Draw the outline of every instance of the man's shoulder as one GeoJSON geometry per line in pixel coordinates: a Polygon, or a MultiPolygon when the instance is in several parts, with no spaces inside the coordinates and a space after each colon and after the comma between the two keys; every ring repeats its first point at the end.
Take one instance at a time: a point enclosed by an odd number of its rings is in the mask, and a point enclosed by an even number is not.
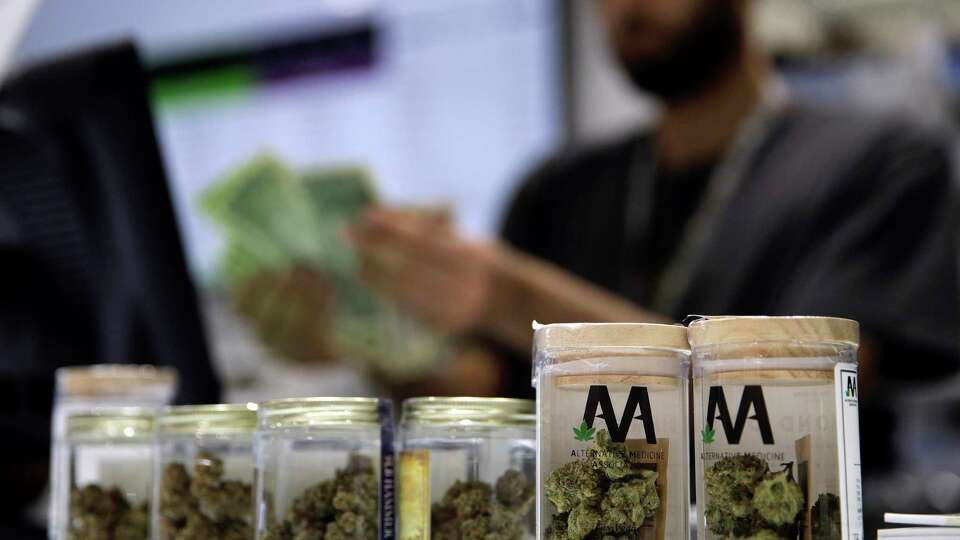
{"type": "Polygon", "coordinates": [[[842,149],[847,155],[863,152],[875,153],[901,147],[918,149],[922,148],[949,152],[954,138],[947,128],[923,124],[899,113],[869,111],[855,108],[806,103],[800,103],[790,109],[786,116],[782,132],[785,138],[794,142],[809,141],[811,147],[842,149]]]}
{"type": "Polygon", "coordinates": [[[948,130],[921,124],[901,115],[851,110],[815,105],[803,105],[791,108],[756,162],[753,177],[758,186],[776,183],[778,189],[802,193],[805,201],[816,192],[827,199],[841,196],[861,198],[882,188],[915,183],[936,184],[937,189],[949,189],[955,180],[953,170],[954,139],[948,130]]]}

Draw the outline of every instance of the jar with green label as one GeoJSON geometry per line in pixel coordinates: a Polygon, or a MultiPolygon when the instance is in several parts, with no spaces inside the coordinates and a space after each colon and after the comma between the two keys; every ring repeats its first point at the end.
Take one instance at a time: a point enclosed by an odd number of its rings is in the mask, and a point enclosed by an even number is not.
{"type": "Polygon", "coordinates": [[[159,414],[156,420],[156,450],[152,526],[154,540],[174,540],[180,538],[203,538],[213,540],[230,540],[253,539],[253,494],[252,487],[254,474],[253,439],[257,423],[257,404],[250,403],[169,407],[159,414]]]}
{"type": "Polygon", "coordinates": [[[57,525],[57,537],[73,540],[96,540],[107,538],[121,540],[147,540],[149,536],[149,509],[152,490],[154,411],[133,408],[100,410],[96,413],[80,413],[66,417],[63,444],[65,463],[57,472],[63,476],[57,483],[59,490],[53,494],[62,519],[57,525]]]}
{"type": "Polygon", "coordinates": [[[534,338],[534,381],[537,391],[538,421],[538,538],[554,540],[572,540],[602,538],[674,539],[687,537],[689,497],[688,456],[688,382],[689,354],[685,327],[677,325],[618,323],[556,324],[537,327],[534,338]]]}
{"type": "Polygon", "coordinates": [[[857,367],[858,324],[853,320],[818,317],[714,317],[692,321],[688,332],[693,356],[699,537],[707,539],[747,538],[845,540],[863,539],[859,455],[857,367]]]}
{"type": "Polygon", "coordinates": [[[256,472],[256,537],[260,540],[290,540],[306,538],[365,540],[391,540],[394,536],[394,467],[392,409],[389,402],[372,398],[287,398],[260,404],[258,427],[255,438],[256,472]]]}
{"type": "Polygon", "coordinates": [[[496,538],[504,540],[523,540],[534,536],[535,456],[535,406],[533,401],[499,398],[453,397],[446,398],[425,397],[409,399],[403,403],[401,445],[398,474],[398,527],[400,540],[416,540],[472,538],[496,538]]]}

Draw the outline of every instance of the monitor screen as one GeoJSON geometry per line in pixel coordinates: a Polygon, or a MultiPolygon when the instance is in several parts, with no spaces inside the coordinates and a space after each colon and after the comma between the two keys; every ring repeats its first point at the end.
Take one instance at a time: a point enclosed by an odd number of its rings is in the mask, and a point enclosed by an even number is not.
{"type": "Polygon", "coordinates": [[[360,2],[368,7],[264,39],[259,33],[205,53],[186,53],[154,61],[153,90],[156,122],[190,266],[199,282],[211,283],[224,242],[215,227],[198,208],[198,197],[212,184],[258,154],[268,152],[291,167],[362,164],[370,171],[380,197],[389,204],[446,205],[465,234],[482,237],[496,234],[501,213],[520,177],[560,141],[563,127],[561,98],[558,7],[550,0],[447,0],[406,2],[360,2]]]}

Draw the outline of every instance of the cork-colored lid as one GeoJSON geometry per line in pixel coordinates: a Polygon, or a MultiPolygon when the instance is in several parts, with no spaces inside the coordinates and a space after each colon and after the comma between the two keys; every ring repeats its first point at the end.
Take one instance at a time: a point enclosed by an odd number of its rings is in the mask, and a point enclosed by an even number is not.
{"type": "Polygon", "coordinates": [[[689,324],[688,333],[690,347],[694,349],[714,345],[755,343],[762,342],[784,342],[792,344],[808,343],[813,344],[841,344],[855,347],[859,346],[859,324],[853,320],[840,318],[803,316],[776,317],[756,316],[724,316],[722,317],[706,317],[696,320],[689,324]]]}
{"type": "Polygon", "coordinates": [[[97,364],[97,365],[64,367],[56,370],[57,392],[62,395],[81,397],[143,396],[167,396],[173,392],[177,383],[177,372],[175,368],[150,365],[97,364]]]}
{"type": "Polygon", "coordinates": [[[688,351],[689,347],[686,328],[680,325],[641,323],[565,323],[535,326],[534,341],[537,351],[551,350],[605,348],[649,348],[688,351]]]}

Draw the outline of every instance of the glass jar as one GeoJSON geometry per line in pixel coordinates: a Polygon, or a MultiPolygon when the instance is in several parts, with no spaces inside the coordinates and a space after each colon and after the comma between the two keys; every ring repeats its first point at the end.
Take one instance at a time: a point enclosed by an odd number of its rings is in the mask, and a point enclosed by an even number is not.
{"type": "Polygon", "coordinates": [[[515,399],[458,397],[448,398],[425,397],[406,400],[403,404],[401,424],[401,450],[398,463],[398,527],[400,540],[415,540],[498,537],[508,540],[517,540],[534,537],[534,525],[532,513],[535,490],[535,406],[533,401],[515,399]]]}
{"type": "Polygon", "coordinates": [[[256,538],[263,540],[280,540],[306,538],[344,538],[369,540],[393,538],[393,477],[392,410],[389,402],[371,398],[305,398],[278,400],[261,404],[255,444],[256,464],[256,538]]]}
{"type": "Polygon", "coordinates": [[[125,408],[89,414],[68,415],[65,425],[64,448],[66,459],[65,465],[59,472],[62,476],[58,483],[60,491],[54,495],[63,512],[58,537],[71,540],[98,540],[104,538],[131,540],[147,540],[149,536],[149,502],[151,497],[154,417],[153,411],[134,408],[125,408]]]}
{"type": "MultiPolygon", "coordinates": [[[[103,364],[99,365],[65,367],[57,369],[55,377],[55,392],[51,436],[52,446],[50,472],[51,483],[50,494],[62,493],[65,489],[57,485],[58,479],[66,477],[66,473],[60,471],[66,467],[67,455],[63,443],[67,417],[73,414],[88,413],[125,407],[137,407],[147,409],[157,409],[169,404],[175,393],[177,382],[177,373],[174,368],[145,365],[126,365],[103,364]]],[[[48,516],[50,539],[56,539],[58,531],[64,530],[63,516],[60,512],[64,509],[56,497],[51,497],[48,516]]]]}
{"type": "Polygon", "coordinates": [[[598,323],[590,324],[555,324],[537,327],[534,338],[534,384],[537,388],[538,422],[538,537],[550,539],[620,537],[663,540],[687,537],[689,527],[688,424],[689,405],[688,390],[689,354],[685,327],[674,325],[628,323],[598,323]]]}
{"type": "Polygon", "coordinates": [[[693,356],[697,474],[699,538],[813,538],[862,539],[857,391],[858,324],[852,320],[816,317],[719,317],[699,319],[688,326],[693,356]]]}
{"type": "Polygon", "coordinates": [[[152,511],[153,540],[174,540],[187,537],[217,540],[253,539],[253,480],[254,474],[253,439],[257,424],[257,405],[252,403],[170,407],[159,414],[156,420],[157,443],[154,477],[154,503],[152,511]]]}

